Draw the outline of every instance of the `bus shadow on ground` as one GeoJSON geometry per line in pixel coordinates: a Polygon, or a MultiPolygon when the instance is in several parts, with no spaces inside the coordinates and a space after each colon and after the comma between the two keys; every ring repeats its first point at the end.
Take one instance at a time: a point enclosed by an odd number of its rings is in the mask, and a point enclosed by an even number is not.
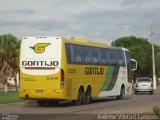
{"type": "MultiPolygon", "coordinates": [[[[35,102],[37,101],[34,101],[30,102],[24,106],[33,107],[71,107],[76,106],[70,101],[60,101],[59,104],[47,104],[44,106],[37,106],[39,105],[35,102]]],[[[129,97],[125,97],[121,100],[117,100],[116,97],[107,97],[105,98],[99,98],[98,100],[98,98],[91,100],[93,101],[89,104],[86,105],[90,105],[95,104],[106,102],[111,102],[116,101],[114,102],[118,101],[117,102],[131,99],[129,97]]],[[[81,104],[84,105],[86,104],[81,104]]],[[[79,106],[81,106],[80,104],[79,106]]]]}

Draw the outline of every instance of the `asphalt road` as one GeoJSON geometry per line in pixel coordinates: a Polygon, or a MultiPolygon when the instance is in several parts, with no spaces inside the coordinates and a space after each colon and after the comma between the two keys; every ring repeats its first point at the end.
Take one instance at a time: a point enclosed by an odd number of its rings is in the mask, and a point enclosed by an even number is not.
{"type": "Polygon", "coordinates": [[[147,113],[152,111],[152,107],[156,105],[160,105],[160,93],[156,92],[155,94],[151,95],[147,94],[129,95],[125,96],[123,100],[117,100],[113,97],[111,97],[100,99],[93,100],[92,104],[87,105],[75,106],[70,102],[62,102],[58,105],[54,106],[40,107],[34,102],[14,104],[4,105],[0,105],[0,111],[1,117],[5,117],[9,115],[14,118],[14,115],[19,115],[19,118],[23,117],[27,117],[27,119],[31,119],[37,117],[40,119],[51,120],[49,119],[53,120],[53,118],[56,120],[71,120],[76,118],[79,120],[83,120],[84,118],[87,120],[93,119],[93,118],[97,119],[97,115],[104,114],[111,114],[128,113],[132,114],[141,113],[147,113]]]}

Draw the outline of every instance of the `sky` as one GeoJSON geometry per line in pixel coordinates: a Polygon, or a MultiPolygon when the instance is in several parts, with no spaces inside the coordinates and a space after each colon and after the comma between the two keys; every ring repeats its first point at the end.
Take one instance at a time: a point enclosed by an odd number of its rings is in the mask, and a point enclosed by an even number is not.
{"type": "Polygon", "coordinates": [[[154,35],[153,38],[157,44],[160,44],[160,0],[0,0],[0,35],[7,34],[12,34],[21,40],[23,37],[34,36],[50,36],[71,37],[84,38],[99,42],[101,42],[109,44],[116,39],[120,37],[129,36],[133,35],[139,37],[149,38],[151,31],[151,23],[152,25],[154,35]],[[123,26],[129,26],[127,28],[123,26]]]}

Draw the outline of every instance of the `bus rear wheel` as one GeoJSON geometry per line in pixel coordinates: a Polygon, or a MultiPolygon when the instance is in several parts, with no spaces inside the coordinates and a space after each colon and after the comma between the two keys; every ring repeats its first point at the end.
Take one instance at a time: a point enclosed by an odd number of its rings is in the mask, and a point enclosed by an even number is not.
{"type": "Polygon", "coordinates": [[[83,104],[85,100],[85,94],[83,90],[81,88],[78,92],[78,95],[77,100],[73,100],[72,103],[77,106],[83,104]]]}
{"type": "Polygon", "coordinates": [[[91,94],[91,88],[88,88],[86,92],[85,98],[86,96],[85,100],[85,104],[89,104],[90,103],[92,99],[91,94]]]}

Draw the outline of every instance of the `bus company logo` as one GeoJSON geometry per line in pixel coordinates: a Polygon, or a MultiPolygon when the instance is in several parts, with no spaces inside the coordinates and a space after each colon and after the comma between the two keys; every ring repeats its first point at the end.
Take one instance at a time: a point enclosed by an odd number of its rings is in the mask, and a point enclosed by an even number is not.
{"type": "Polygon", "coordinates": [[[34,45],[34,47],[29,47],[34,50],[35,53],[44,53],[45,52],[45,48],[52,43],[36,43],[38,44],[34,45]]]}

